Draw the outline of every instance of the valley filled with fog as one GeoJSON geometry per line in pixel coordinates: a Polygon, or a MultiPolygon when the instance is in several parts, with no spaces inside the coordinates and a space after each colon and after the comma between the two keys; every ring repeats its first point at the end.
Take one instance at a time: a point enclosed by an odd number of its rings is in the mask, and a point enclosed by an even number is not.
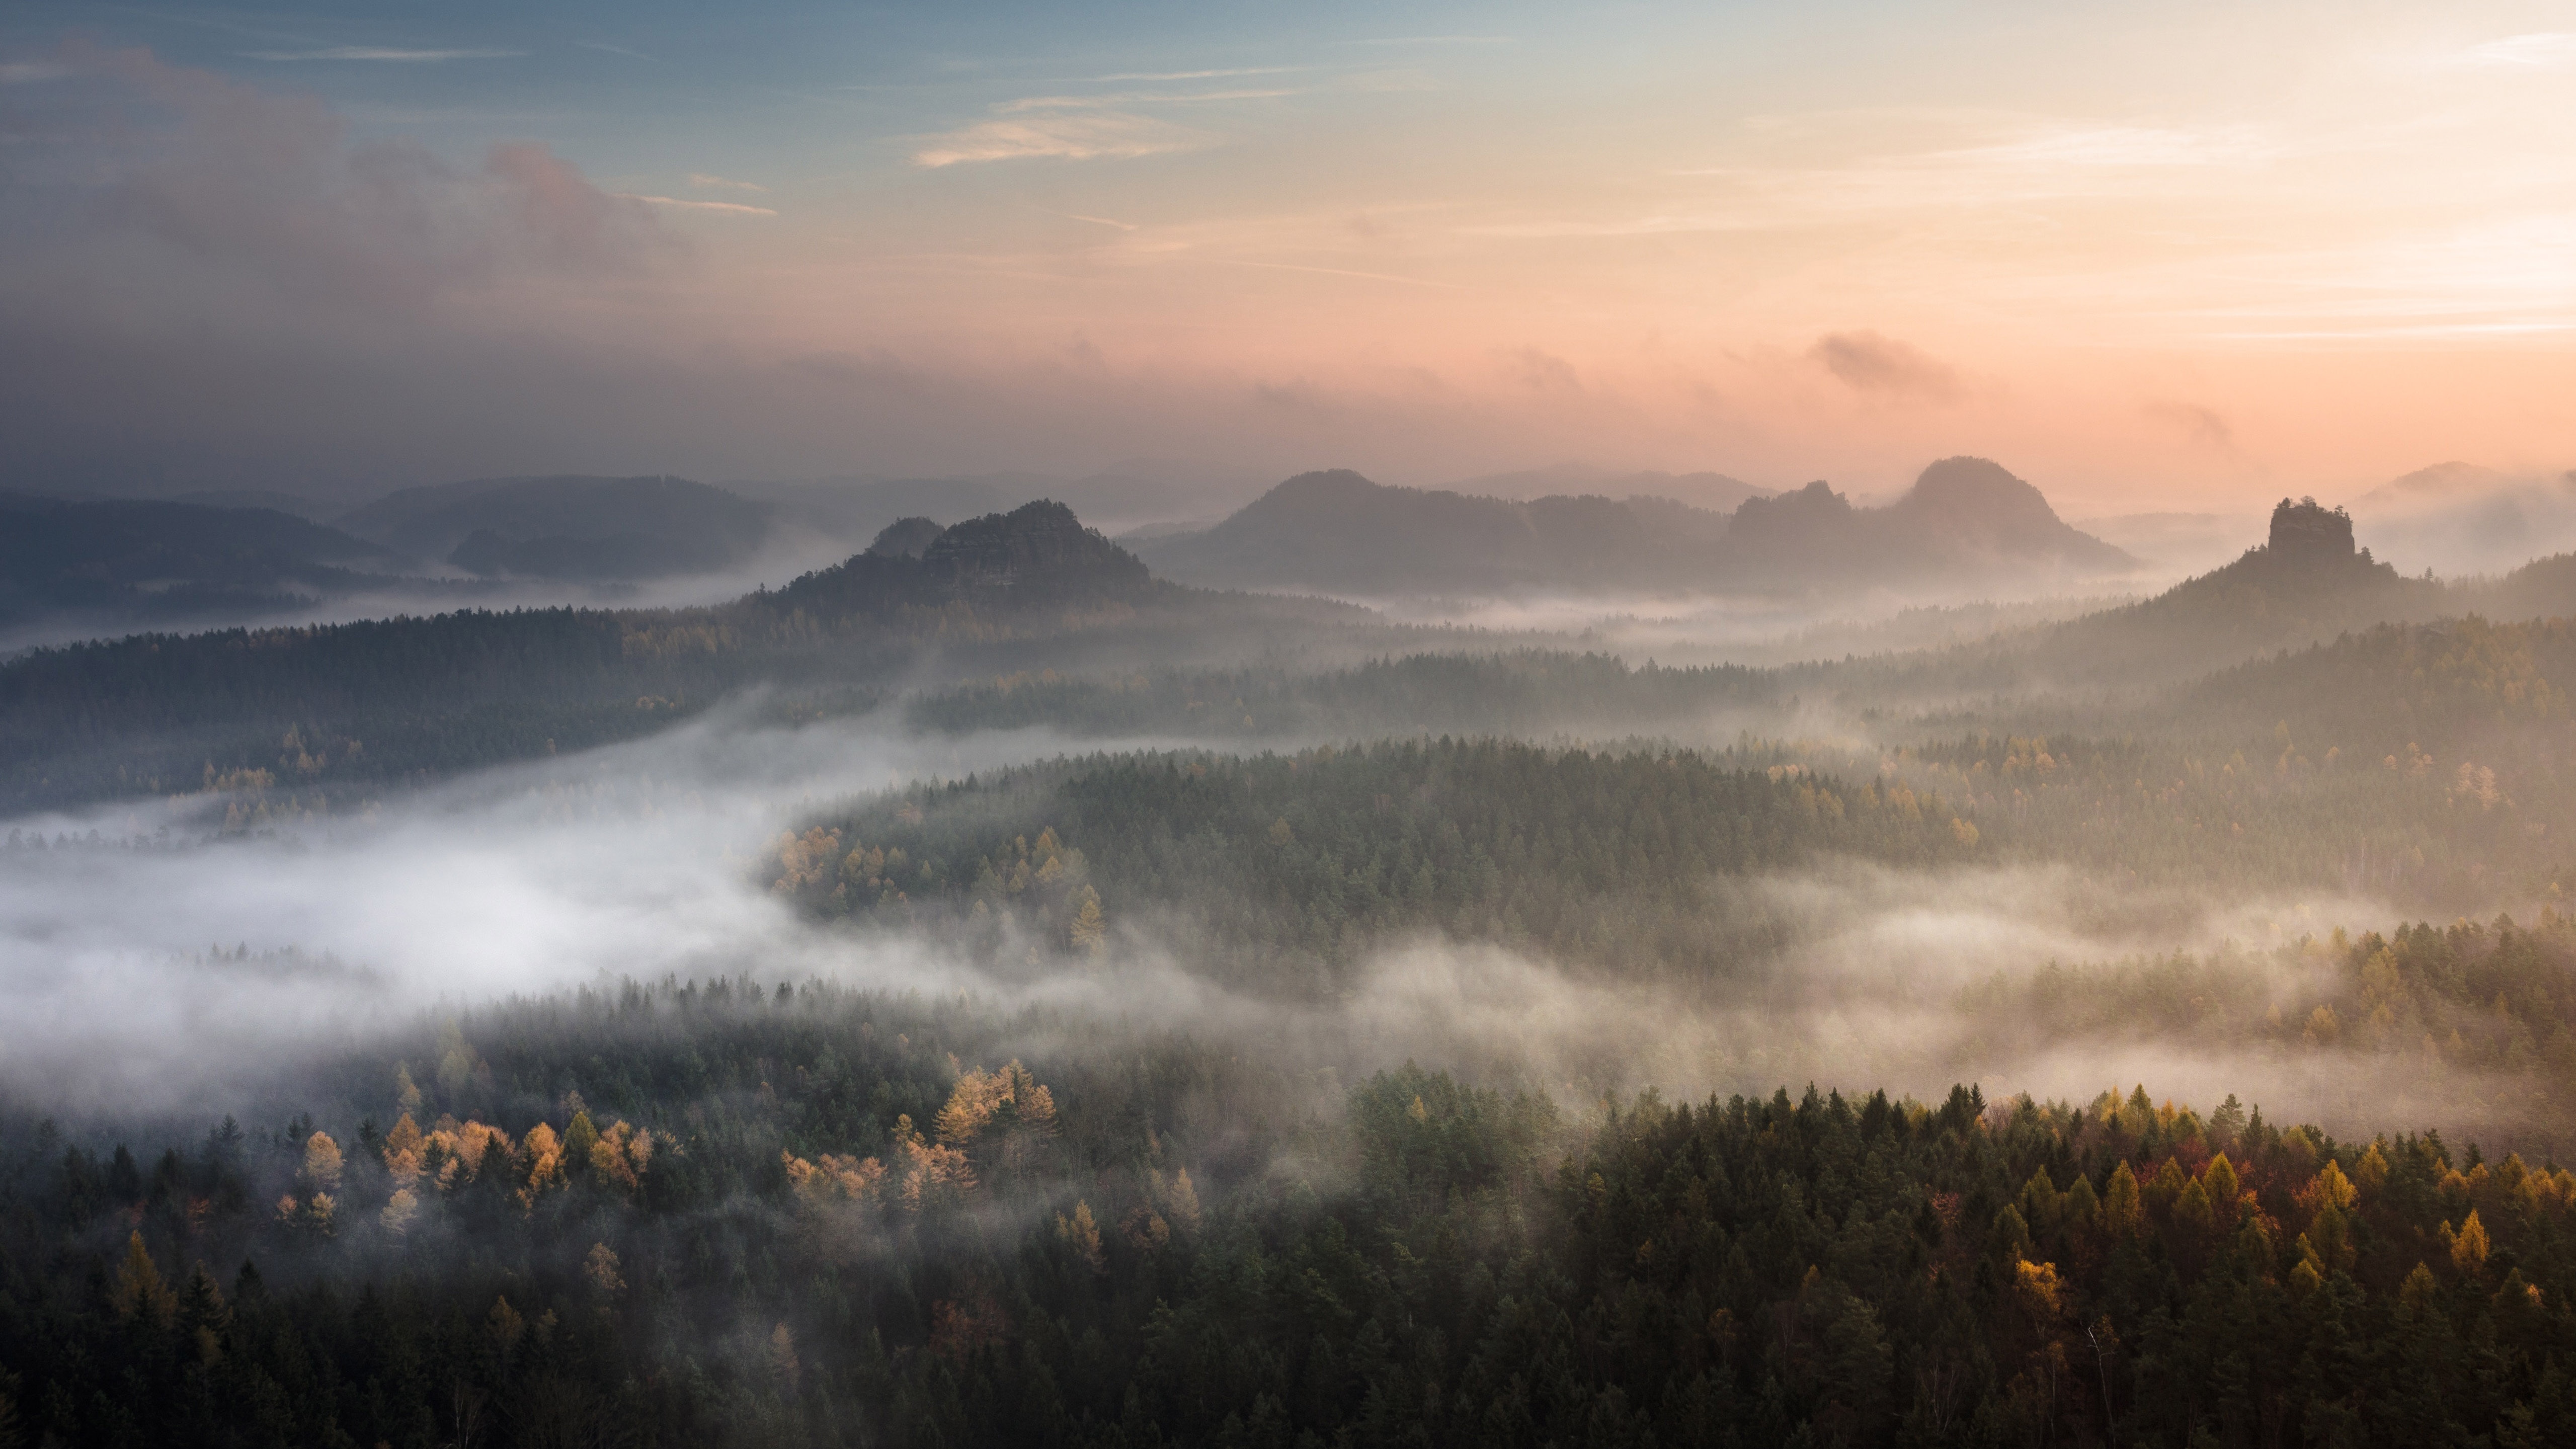
{"type": "MultiPolygon", "coordinates": [[[[2576,1128],[2576,922],[2560,917],[2576,815],[2576,564],[2563,554],[2447,575],[2365,550],[2352,512],[2286,499],[2220,563],[2192,572],[2065,524],[2041,490],[1985,459],[1945,459],[1891,503],[1699,480],[1702,501],[1418,491],[1335,472],[1289,478],[1214,526],[1112,538],[1055,499],[943,520],[926,485],[853,484],[831,516],[882,522],[861,546],[674,480],[525,479],[395,495],[342,516],[423,558],[516,561],[462,581],[304,562],[315,620],[229,620],[41,646],[0,663],[0,1165],[18,1205],[8,1301],[97,1357],[11,1351],[51,1386],[170,1338],[152,1422],[301,1434],[357,1423],[393,1442],[1121,1442],[1128,1422],[1233,1444],[1349,1433],[1403,1386],[1434,1441],[1745,1441],[1824,1422],[1853,1443],[2044,1431],[2152,1437],[2191,1417],[2144,1394],[2184,1351],[2169,1325],[2234,1293],[2402,1307],[2443,1291],[2490,1318],[2555,1290],[2576,1128]],[[2082,1300],[2107,1415],[2033,1402],[2082,1300]],[[1560,1355],[1611,1307],[1655,1321],[1671,1355],[1583,1367],[1560,1355]],[[374,1396],[251,1414],[224,1397],[286,1382],[320,1352],[374,1396]],[[1529,1429],[1446,1403],[1435,1385],[1517,1384],[1529,1429]],[[680,558],[705,520],[731,518],[737,554],[598,577],[608,562],[680,558]],[[1861,1358],[1755,1344],[1732,1325],[1761,1313],[1861,1358]],[[371,612],[374,587],[480,590],[469,606],[371,612]],[[605,522],[672,515],[660,542],[605,522]],[[2044,1270],[2058,1318],[2022,1308],[2044,1270]]],[[[140,578],[198,515],[64,502],[30,514],[140,578]]],[[[2402,1339],[2320,1318],[2303,1339],[2213,1341],[2237,1358],[2402,1339]]],[[[355,553],[256,506],[219,527],[355,553]]],[[[89,1436],[120,1420],[48,1397],[45,1422],[89,1436]]]]}

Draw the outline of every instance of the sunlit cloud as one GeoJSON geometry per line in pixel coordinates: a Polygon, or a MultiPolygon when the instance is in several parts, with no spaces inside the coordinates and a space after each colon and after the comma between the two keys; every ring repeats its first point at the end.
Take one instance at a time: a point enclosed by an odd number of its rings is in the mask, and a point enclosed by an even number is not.
{"type": "Polygon", "coordinates": [[[1044,158],[1071,160],[1126,159],[1199,150],[1216,144],[1217,138],[1205,132],[1148,116],[1111,110],[994,118],[929,138],[912,154],[915,165],[934,169],[958,164],[1044,158]]]}
{"type": "Polygon", "coordinates": [[[760,184],[746,181],[735,180],[707,173],[690,173],[686,179],[692,186],[708,189],[731,189],[764,194],[769,188],[760,184]]]}

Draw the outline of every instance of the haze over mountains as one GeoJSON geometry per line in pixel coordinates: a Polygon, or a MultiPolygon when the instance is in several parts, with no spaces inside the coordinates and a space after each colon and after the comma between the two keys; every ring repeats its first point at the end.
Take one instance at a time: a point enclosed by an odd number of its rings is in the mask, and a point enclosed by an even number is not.
{"type": "Polygon", "coordinates": [[[1729,514],[1658,497],[1544,496],[1528,501],[1384,486],[1347,471],[1301,474],[1205,532],[1133,540],[1141,556],[1170,577],[1194,583],[1313,589],[1364,595],[1547,588],[1813,595],[1876,589],[1898,592],[1968,585],[2009,588],[2120,575],[2138,567],[2130,555],[2064,524],[2037,489],[1987,460],[1955,457],[1931,465],[1905,494],[1884,508],[1859,508],[1822,481],[1783,495],[1741,497],[1729,514]]]}
{"type": "MultiPolygon", "coordinates": [[[[1397,600],[1564,599],[1652,594],[1766,601],[1764,607],[1886,607],[1912,600],[2102,594],[2211,567],[2233,552],[2249,524],[2217,515],[2112,516],[2098,527],[2134,543],[2135,553],[2064,521],[2039,490],[1985,459],[1936,462],[1886,506],[1863,508],[1825,482],[1775,494],[1718,474],[1639,473],[1565,465],[1490,476],[1450,490],[1384,486],[1347,471],[1305,474],[1262,490],[1204,465],[1136,463],[1070,480],[1027,475],[715,485],[664,476],[500,478],[403,489],[352,509],[258,489],[202,492],[169,501],[15,496],[0,511],[30,516],[0,569],[0,624],[20,639],[58,639],[143,626],[358,614],[490,602],[598,602],[643,584],[678,602],[708,602],[850,556],[905,517],[940,526],[1051,497],[1116,534],[1159,573],[1183,582],[1397,600]]],[[[2576,540],[2576,482],[2523,479],[2453,463],[2419,471],[2364,494],[2350,509],[2361,537],[2416,571],[2495,572],[2576,540]]]]}

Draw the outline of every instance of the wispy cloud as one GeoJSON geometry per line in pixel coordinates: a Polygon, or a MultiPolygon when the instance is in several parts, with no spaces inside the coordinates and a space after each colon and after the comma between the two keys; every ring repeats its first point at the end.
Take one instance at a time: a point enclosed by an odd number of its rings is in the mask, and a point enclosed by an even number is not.
{"type": "Polygon", "coordinates": [[[1957,400],[1961,390],[1956,370],[1908,344],[1869,330],[1824,335],[1810,350],[1809,356],[1854,391],[1880,398],[1945,403],[1957,400]]]}
{"type": "Polygon", "coordinates": [[[577,40],[572,42],[575,47],[642,61],[658,65],[668,64],[659,58],[628,48],[603,42],[577,40]]]}
{"type": "Polygon", "coordinates": [[[2007,168],[2072,170],[2220,166],[2262,159],[2273,153],[2255,134],[2242,130],[2202,130],[2126,125],[2053,126],[2011,141],[1930,153],[1927,162],[1974,168],[2007,168]]]}
{"type": "Polygon", "coordinates": [[[1135,72],[1111,74],[1084,78],[1091,83],[1156,82],[1225,78],[1295,73],[1309,68],[1288,66],[1269,66],[1162,72],[1135,72]]]}
{"type": "Polygon", "coordinates": [[[959,164],[1041,158],[1076,160],[1123,159],[1200,150],[1215,144],[1217,138],[1205,132],[1147,116],[1111,110],[1032,114],[991,119],[927,138],[913,156],[916,166],[938,168],[959,164]]]}
{"type": "Polygon", "coordinates": [[[1623,217],[1574,217],[1497,223],[1472,229],[1474,234],[1507,237],[1619,237],[1754,230],[1909,213],[1929,214],[2068,201],[2143,198],[2201,185],[2196,176],[2225,169],[2250,170],[2287,157],[2284,146],[2249,127],[2192,129],[2123,125],[2049,123],[2027,127],[1991,143],[1860,158],[1822,165],[1786,166],[1753,164],[1676,170],[1672,175],[1730,183],[1741,194],[1725,206],[1687,206],[1623,217]]]}
{"type": "Polygon", "coordinates": [[[2483,67],[2542,69],[2576,64],[2576,32],[2539,32],[2498,39],[2462,50],[2453,58],[2455,63],[2483,67]]]}
{"type": "Polygon", "coordinates": [[[267,50],[242,52],[247,58],[276,62],[333,61],[421,64],[459,60],[525,58],[525,51],[485,49],[416,49],[361,46],[335,46],[298,51],[267,50]]]}
{"type": "Polygon", "coordinates": [[[0,84],[13,84],[30,83],[64,78],[70,74],[69,68],[58,63],[48,62],[0,62],[0,84]]]}
{"type": "Polygon", "coordinates": [[[693,186],[705,189],[730,189],[764,194],[769,188],[754,182],[735,180],[707,173],[690,173],[686,179],[693,186]]]}
{"type": "Polygon", "coordinates": [[[1272,99],[1300,93],[1292,88],[1233,88],[1202,91],[1117,91],[1094,94],[1053,94],[1019,97],[991,106],[992,119],[924,137],[912,158],[917,165],[934,168],[964,163],[1047,157],[1062,159],[1128,158],[1206,149],[1220,140],[1212,134],[1144,113],[1142,107],[1192,106],[1272,99]]]}
{"type": "Polygon", "coordinates": [[[745,215],[772,216],[779,215],[774,209],[737,203],[682,199],[654,195],[621,192],[612,194],[623,199],[679,209],[745,215]]]}

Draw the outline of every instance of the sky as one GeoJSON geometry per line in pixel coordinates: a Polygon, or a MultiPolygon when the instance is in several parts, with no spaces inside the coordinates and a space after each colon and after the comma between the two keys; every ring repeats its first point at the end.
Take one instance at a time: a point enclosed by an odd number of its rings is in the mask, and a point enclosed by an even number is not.
{"type": "Polygon", "coordinates": [[[2576,15],[2563,4],[1607,4],[1603,5],[947,4],[117,6],[17,0],[0,27],[0,486],[149,491],[240,485],[353,495],[444,478],[565,471],[748,478],[1090,471],[1140,457],[1265,477],[1340,465],[1410,484],[1572,461],[1892,492],[1937,456],[1994,456],[2075,513],[2245,507],[2291,492],[2338,500],[2451,458],[2534,477],[2576,466],[2576,15]]]}

